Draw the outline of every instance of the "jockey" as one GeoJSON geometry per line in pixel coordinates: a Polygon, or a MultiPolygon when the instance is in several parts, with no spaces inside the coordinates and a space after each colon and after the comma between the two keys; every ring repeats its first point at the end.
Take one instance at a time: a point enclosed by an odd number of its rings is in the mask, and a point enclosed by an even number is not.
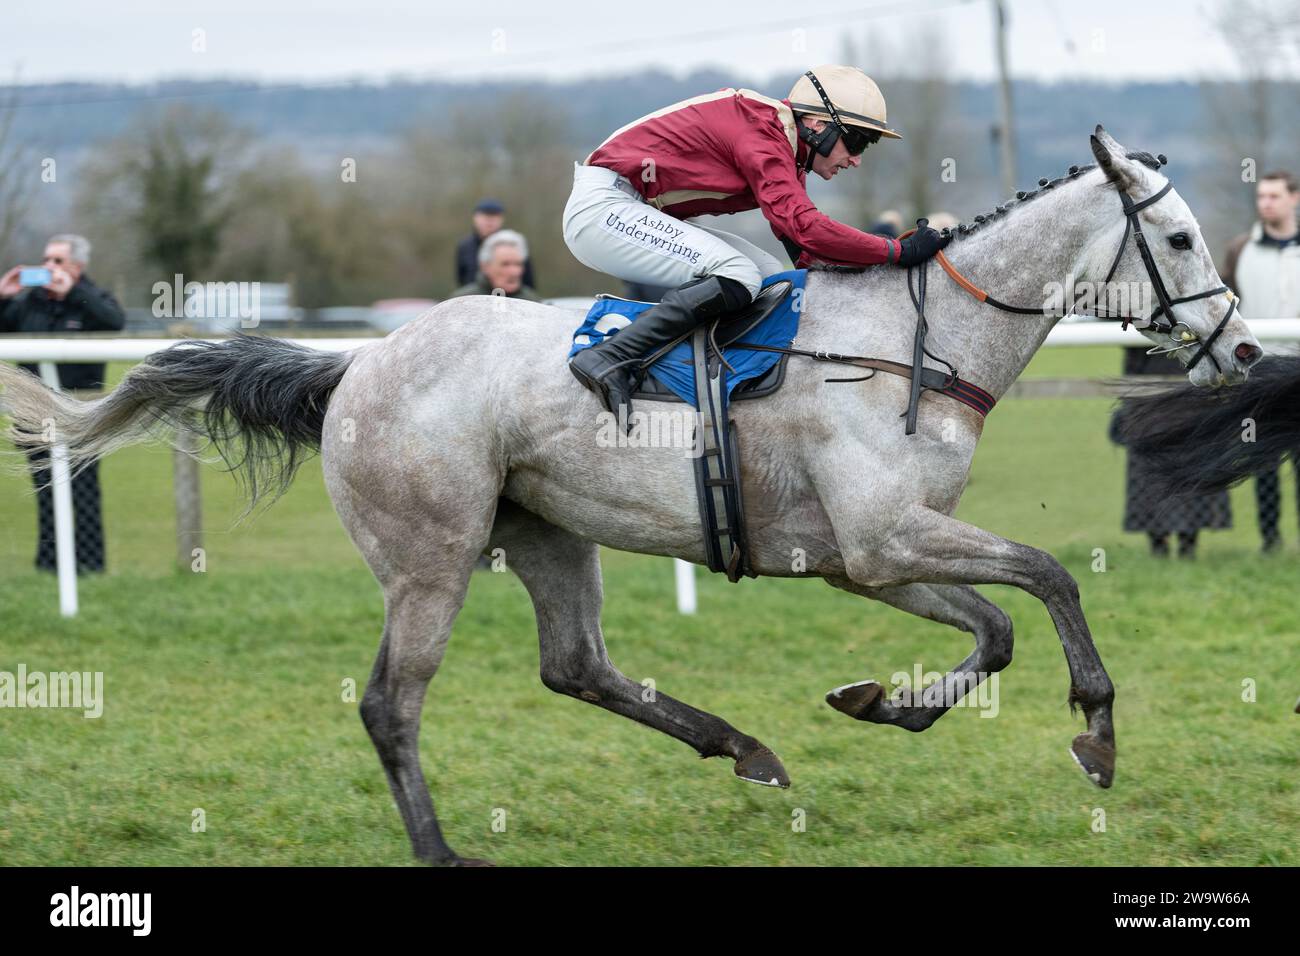
{"type": "Polygon", "coordinates": [[[817,210],[806,193],[805,178],[809,169],[828,181],[841,169],[858,167],[865,148],[883,138],[902,139],[886,122],[886,103],[877,85],[863,71],[847,66],[820,66],[799,78],[786,100],[774,100],[747,89],[727,89],[669,105],[618,130],[575,168],[574,185],[563,215],[563,236],[574,257],[591,268],[628,281],[671,287],[661,300],[616,334],[574,356],[569,367],[578,380],[601,396],[611,413],[629,402],[635,386],[631,363],[706,321],[749,304],[765,277],[783,271],[783,264],[750,242],[722,230],[689,222],[691,217],[759,208],[799,269],[815,262],[854,266],[888,263],[906,267],[932,257],[950,238],[926,227],[901,240],[866,233],[832,220],[817,210]]]}

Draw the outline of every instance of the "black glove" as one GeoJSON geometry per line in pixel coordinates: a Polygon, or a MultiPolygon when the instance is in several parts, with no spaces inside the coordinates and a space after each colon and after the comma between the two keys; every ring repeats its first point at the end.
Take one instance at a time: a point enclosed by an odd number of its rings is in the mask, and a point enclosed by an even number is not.
{"type": "Polygon", "coordinates": [[[909,267],[931,258],[951,241],[951,234],[945,231],[941,233],[929,227],[927,219],[918,219],[916,231],[899,241],[901,247],[897,265],[901,267],[909,267]]]}

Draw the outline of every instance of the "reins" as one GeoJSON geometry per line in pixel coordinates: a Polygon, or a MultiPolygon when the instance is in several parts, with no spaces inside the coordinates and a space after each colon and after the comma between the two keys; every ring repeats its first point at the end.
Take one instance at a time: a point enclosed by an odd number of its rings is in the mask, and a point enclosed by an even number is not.
{"type": "MultiPolygon", "coordinates": [[[[1169,354],[1200,342],[1200,348],[1185,367],[1190,372],[1207,354],[1221,374],[1222,368],[1209,350],[1234,315],[1238,299],[1226,285],[1178,298],[1170,297],[1141,228],[1138,213],[1167,195],[1174,186],[1168,181],[1162,189],[1135,203],[1122,188],[1118,190],[1126,220],[1124,235],[1102,285],[1109,286],[1132,236],[1159,303],[1147,318],[1094,312],[1097,318],[1122,320],[1122,328],[1153,329],[1174,339],[1178,344],[1168,347],[1154,346],[1147,354],[1169,354]],[[1204,342],[1187,324],[1176,320],[1173,307],[1224,292],[1231,300],[1227,313],[1204,342]]],[[[928,326],[925,311],[929,259],[908,268],[908,291],[918,315],[911,364],[822,350],[812,351],[793,348],[733,342],[728,347],[801,356],[820,361],[851,365],[873,370],[871,375],[852,378],[826,378],[826,383],[851,383],[869,380],[878,370],[910,379],[909,408],[900,416],[906,419],[905,434],[915,433],[920,394],[929,389],[964,403],[986,417],[997,399],[985,390],[960,378],[955,366],[925,348],[928,326]],[[926,356],[948,368],[946,373],[923,365],[926,356]]],[[[932,257],[955,284],[978,301],[1011,314],[1044,315],[1047,310],[1043,306],[1031,307],[1018,306],[1001,301],[963,275],[950,261],[942,249],[932,257]]],[[[640,373],[683,339],[684,335],[637,364],[640,373]]],[[[714,335],[719,320],[715,320],[710,330],[710,340],[725,365],[714,335]]],[[[1062,314],[1071,314],[1080,302],[1077,296],[1062,314]]],[[[911,234],[915,229],[899,235],[900,240],[911,234]]]]}
{"type": "MultiPolygon", "coordinates": [[[[1130,324],[1143,329],[1151,328],[1176,340],[1179,344],[1169,347],[1153,346],[1147,354],[1169,354],[1201,341],[1201,347],[1185,367],[1189,371],[1208,355],[1218,371],[1222,373],[1222,368],[1209,350],[1224,330],[1236,310],[1238,299],[1226,285],[1178,298],[1170,297],[1142,230],[1138,213],[1161,199],[1172,190],[1173,184],[1170,180],[1160,190],[1138,202],[1133,202],[1125,190],[1118,190],[1125,216],[1125,232],[1102,285],[1109,286],[1132,235],[1159,305],[1144,319],[1127,314],[1109,314],[1094,309],[1097,319],[1121,319],[1121,327],[1127,329],[1130,324]],[[1210,297],[1222,293],[1227,294],[1230,302],[1228,311],[1204,343],[1189,326],[1175,319],[1174,306],[1210,297]]],[[[957,285],[980,302],[1013,314],[1044,314],[1045,308],[1013,306],[997,299],[962,275],[941,250],[934,257],[957,285]]],[[[1076,297],[1064,314],[1072,313],[1080,300],[1076,297]]]]}

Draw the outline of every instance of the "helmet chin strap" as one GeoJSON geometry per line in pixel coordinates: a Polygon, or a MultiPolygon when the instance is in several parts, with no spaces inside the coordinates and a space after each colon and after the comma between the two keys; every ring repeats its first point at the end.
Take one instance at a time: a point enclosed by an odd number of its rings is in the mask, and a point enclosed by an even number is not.
{"type": "Polygon", "coordinates": [[[799,123],[799,137],[811,147],[804,165],[805,172],[812,170],[815,155],[819,154],[828,158],[840,138],[843,124],[836,109],[812,70],[805,73],[820,97],[828,113],[832,117],[831,121],[822,121],[824,125],[822,130],[818,132],[811,131],[804,123],[799,123]]]}
{"type": "Polygon", "coordinates": [[[826,124],[821,131],[815,132],[802,123],[799,124],[799,138],[810,147],[808,155],[804,163],[804,172],[811,171],[816,155],[829,156],[840,138],[840,131],[833,124],[822,121],[826,124]]]}

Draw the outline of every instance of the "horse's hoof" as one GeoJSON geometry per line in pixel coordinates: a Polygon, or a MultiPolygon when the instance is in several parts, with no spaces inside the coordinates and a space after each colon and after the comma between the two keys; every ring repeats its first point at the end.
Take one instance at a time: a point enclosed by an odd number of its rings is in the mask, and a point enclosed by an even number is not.
{"type": "Polygon", "coordinates": [[[450,865],[457,867],[494,867],[497,865],[489,860],[474,858],[457,857],[450,865]]]}
{"type": "Polygon", "coordinates": [[[779,758],[769,748],[761,747],[737,761],[734,770],[736,775],[746,781],[766,786],[787,788],[791,785],[788,776],[779,758]]]}
{"type": "Polygon", "coordinates": [[[1085,732],[1075,738],[1070,749],[1070,754],[1089,779],[1103,789],[1109,788],[1113,781],[1115,758],[1115,751],[1113,745],[1101,741],[1091,732],[1085,732]]]}
{"type": "Polygon", "coordinates": [[[883,688],[878,682],[868,680],[841,686],[827,693],[825,700],[833,708],[858,720],[868,720],[867,713],[882,696],[883,688]]]}

